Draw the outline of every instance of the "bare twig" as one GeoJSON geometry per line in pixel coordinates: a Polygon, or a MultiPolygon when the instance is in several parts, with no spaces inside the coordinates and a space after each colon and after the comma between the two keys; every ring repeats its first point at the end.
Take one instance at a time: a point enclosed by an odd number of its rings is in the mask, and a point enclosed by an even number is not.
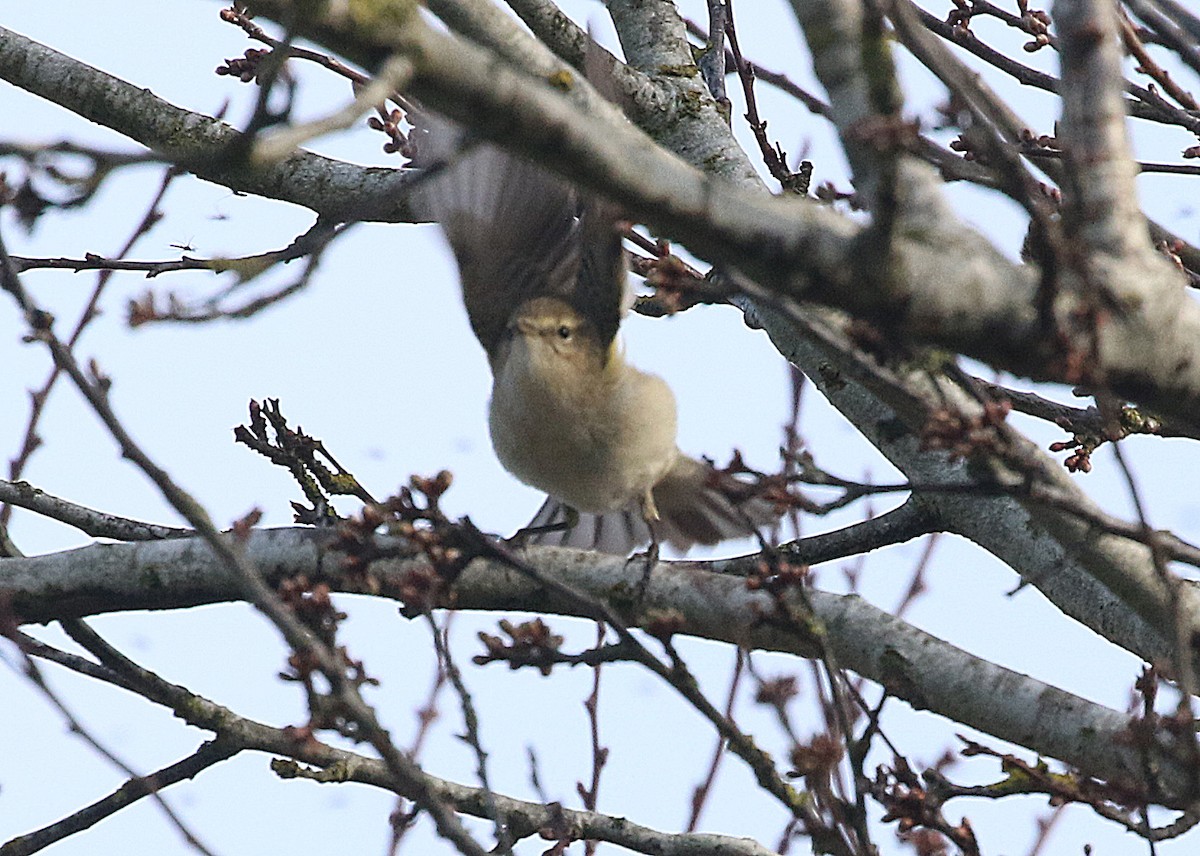
{"type": "MultiPolygon", "coordinates": [[[[582,782],[577,782],[576,789],[586,810],[593,811],[597,810],[601,775],[608,758],[608,748],[601,745],[600,736],[599,704],[602,669],[602,663],[592,666],[593,674],[592,691],[583,703],[588,717],[589,733],[592,755],[592,765],[590,781],[586,788],[582,782]]],[[[602,647],[607,633],[604,623],[597,623],[597,635],[596,648],[602,647]]],[[[585,853],[590,856],[596,852],[596,842],[588,839],[585,843],[585,853]]]]}
{"type": "Polygon", "coordinates": [[[98,802],[80,809],[61,821],[13,840],[4,845],[5,856],[23,856],[34,853],[68,836],[91,826],[144,796],[150,796],[192,850],[209,856],[213,854],[163,798],[159,792],[162,787],[193,776],[199,771],[231,756],[237,751],[227,751],[225,747],[201,749],[191,757],[148,776],[141,776],[98,740],[47,684],[41,672],[24,647],[20,635],[5,633],[16,642],[24,657],[23,670],[26,677],[67,722],[71,732],[77,735],[103,758],[130,778],[117,792],[98,802]]]}
{"type": "Polygon", "coordinates": [[[359,725],[363,737],[377,750],[395,777],[406,784],[406,794],[431,815],[440,834],[455,845],[464,856],[485,856],[486,851],[473,839],[451,808],[438,798],[428,777],[414,762],[396,748],[370,708],[360,697],[357,686],[347,675],[342,660],[320,642],[281,599],[266,586],[257,568],[246,559],[236,540],[222,535],[205,510],[144,452],[132,438],[109,404],[105,384],[95,376],[89,377],[76,362],[69,349],[52,333],[50,316],[38,308],[26,292],[0,240],[0,286],[13,297],[25,315],[33,338],[46,344],[56,364],[70,378],[121,448],[123,456],[133,462],[157,487],[164,497],[197,531],[226,568],[236,576],[247,598],[271,620],[294,650],[305,652],[329,682],[333,694],[349,718],[359,725]]]}
{"type": "Polygon", "coordinates": [[[24,482],[11,482],[0,479],[0,501],[12,506],[23,508],[67,524],[93,537],[110,538],[122,541],[141,541],[194,536],[195,532],[189,529],[172,527],[143,522],[88,508],[48,494],[24,482]]]}
{"type": "MultiPolygon", "coordinates": [[[[725,740],[718,736],[708,769],[701,783],[695,787],[691,798],[688,821],[684,831],[693,832],[696,828],[717,776],[726,751],[725,740]]],[[[743,674],[749,658],[747,652],[739,647],[736,653],[736,658],[730,681],[730,685],[726,700],[725,716],[733,722],[733,713],[743,674]]]]}
{"type": "MultiPolygon", "coordinates": [[[[9,463],[9,479],[15,481],[20,478],[29,460],[42,443],[38,429],[47,400],[61,374],[61,368],[56,361],[40,388],[31,394],[31,409],[24,436],[19,451],[9,463]]],[[[181,172],[173,167],[165,170],[162,179],[145,212],[117,254],[118,258],[127,254],[135,244],[162,216],[158,207],[171,183],[181,172]]],[[[111,277],[111,271],[103,269],[98,276],[89,299],[65,342],[65,348],[69,352],[75,347],[85,330],[98,315],[99,302],[111,277]]],[[[6,502],[0,508],[0,525],[6,525],[11,517],[11,505],[6,502]]],[[[11,257],[6,256],[2,261],[12,269],[10,276],[15,277],[18,271],[11,257]]]]}

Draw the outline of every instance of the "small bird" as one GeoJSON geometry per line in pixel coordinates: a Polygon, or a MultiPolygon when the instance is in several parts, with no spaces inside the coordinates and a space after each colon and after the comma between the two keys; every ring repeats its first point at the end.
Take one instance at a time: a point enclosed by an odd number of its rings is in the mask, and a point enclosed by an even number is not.
{"type": "Polygon", "coordinates": [[[620,323],[632,302],[617,210],[611,203],[586,196],[565,181],[531,162],[490,144],[471,140],[462,130],[435,116],[420,116],[413,163],[427,171],[413,189],[413,210],[441,224],[458,264],[464,301],[473,331],[487,353],[494,379],[488,422],[493,446],[502,465],[522,482],[546,492],[549,497],[529,526],[532,540],[626,555],[636,548],[665,541],[680,550],[742,536],[780,516],[773,503],[749,494],[743,482],[681,452],[676,445],[676,402],[666,382],[627,363],[617,336],[620,323]]]}

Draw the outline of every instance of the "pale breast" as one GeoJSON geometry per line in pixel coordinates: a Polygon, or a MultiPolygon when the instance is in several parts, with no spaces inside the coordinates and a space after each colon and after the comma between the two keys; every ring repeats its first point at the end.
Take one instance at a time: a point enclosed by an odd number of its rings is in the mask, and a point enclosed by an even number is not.
{"type": "Polygon", "coordinates": [[[619,371],[602,383],[559,385],[573,388],[550,390],[547,385],[512,376],[498,375],[494,386],[489,421],[494,448],[503,466],[519,479],[550,494],[581,511],[600,513],[625,508],[641,499],[668,471],[677,457],[674,395],[661,379],[622,364],[619,371]]]}

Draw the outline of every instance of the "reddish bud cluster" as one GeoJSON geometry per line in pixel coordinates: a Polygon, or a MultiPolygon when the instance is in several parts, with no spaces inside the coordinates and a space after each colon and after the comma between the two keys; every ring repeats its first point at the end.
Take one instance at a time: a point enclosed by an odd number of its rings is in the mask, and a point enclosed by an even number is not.
{"type": "Polygon", "coordinates": [[[1044,134],[1037,134],[1031,129],[1025,128],[1020,131],[1020,140],[1027,147],[1048,150],[1061,151],[1061,144],[1056,136],[1044,134]]]}
{"type": "Polygon", "coordinates": [[[978,452],[992,453],[1000,451],[1003,445],[999,430],[1012,408],[1011,403],[1006,400],[988,400],[980,413],[967,417],[948,408],[941,408],[931,411],[921,433],[921,449],[946,450],[952,459],[965,459],[978,452]]]}
{"type": "Polygon", "coordinates": [[[788,755],[792,766],[791,775],[811,780],[826,780],[831,776],[845,752],[845,743],[826,732],[814,736],[808,744],[796,743],[788,755]]]}
{"type": "Polygon", "coordinates": [[[1091,454],[1106,441],[1102,438],[1076,434],[1071,440],[1054,442],[1049,445],[1049,450],[1055,453],[1070,450],[1075,450],[1063,463],[1067,470],[1074,473],[1089,473],[1092,469],[1091,454]]]}
{"type": "Polygon", "coordinates": [[[304,574],[282,580],[277,589],[278,596],[292,611],[299,620],[327,645],[333,644],[339,622],[346,618],[345,614],[335,609],[332,602],[330,586],[324,582],[313,582],[304,574]]]}
{"type": "Polygon", "coordinates": [[[502,638],[481,632],[477,636],[485,645],[486,653],[474,656],[473,660],[478,666],[492,662],[507,662],[512,670],[527,666],[534,666],[545,676],[549,675],[554,664],[559,661],[558,652],[564,640],[562,636],[553,633],[545,622],[539,618],[516,625],[506,620],[499,621],[499,628],[512,640],[506,643],[502,638]]]}
{"type": "Polygon", "coordinates": [[[387,112],[380,108],[379,115],[371,116],[367,119],[368,126],[373,130],[382,132],[389,137],[389,141],[383,145],[383,149],[387,154],[399,153],[403,156],[410,159],[415,155],[415,150],[413,138],[404,132],[401,126],[405,119],[405,113],[399,109],[393,109],[387,112]]]}
{"type": "Polygon", "coordinates": [[[898,821],[898,832],[910,843],[919,848],[917,852],[931,856],[945,852],[944,838],[949,838],[963,853],[979,854],[979,847],[970,823],[965,817],[955,826],[947,822],[941,814],[942,801],[930,793],[904,758],[896,757],[892,767],[879,766],[871,786],[872,795],[887,809],[882,822],[898,821]]]}
{"type": "Polygon", "coordinates": [[[1030,10],[1025,8],[1022,15],[1022,28],[1033,36],[1032,40],[1023,45],[1024,50],[1031,53],[1037,51],[1051,43],[1051,38],[1049,34],[1049,27],[1051,23],[1051,16],[1043,10],[1030,10]]]}
{"type": "Polygon", "coordinates": [[[755,695],[755,702],[780,709],[799,694],[799,686],[797,678],[792,675],[784,675],[773,679],[765,680],[760,684],[755,695]]]}
{"type": "Polygon", "coordinates": [[[215,73],[220,76],[234,76],[244,83],[250,82],[256,78],[261,61],[270,54],[269,50],[252,48],[246,50],[243,57],[226,59],[223,64],[215,69],[215,73]]]}

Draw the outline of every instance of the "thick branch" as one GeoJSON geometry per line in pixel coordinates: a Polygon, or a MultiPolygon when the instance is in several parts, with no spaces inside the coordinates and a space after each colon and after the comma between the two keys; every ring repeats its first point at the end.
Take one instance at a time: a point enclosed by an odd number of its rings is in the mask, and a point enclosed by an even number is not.
{"type": "MultiPolygon", "coordinates": [[[[637,216],[713,261],[736,266],[775,291],[836,306],[872,318],[901,335],[940,344],[1021,375],[1046,380],[1068,380],[1061,359],[1048,352],[1044,327],[1037,316],[1036,277],[1007,261],[979,235],[961,225],[915,164],[902,172],[896,192],[913,217],[893,243],[889,265],[880,265],[860,227],[827,209],[797,201],[764,198],[701,175],[661,150],[630,126],[585,113],[549,85],[540,85],[493,55],[428,27],[418,16],[405,16],[403,23],[343,19],[331,14],[318,28],[394,46],[414,61],[413,93],[488,137],[520,150],[623,203],[637,216]]],[[[1106,369],[1116,391],[1186,420],[1200,410],[1200,307],[1186,300],[1178,277],[1167,274],[1144,286],[1162,297],[1152,313],[1131,310],[1099,333],[1115,343],[1106,352],[1106,369]]]]}
{"type": "Polygon", "coordinates": [[[0,79],[47,99],[87,119],[125,135],[171,161],[184,165],[199,177],[235,190],[302,205],[333,221],[365,220],[411,222],[403,191],[409,177],[399,170],[356,166],[300,150],[269,167],[238,162],[224,155],[240,134],[226,123],[177,107],[149,92],[55,51],[21,35],[0,27],[0,79]]]}
{"type": "MultiPolygon", "coordinates": [[[[891,694],[959,722],[1064,761],[1094,775],[1135,785],[1144,781],[1144,769],[1158,770],[1159,780],[1152,786],[1167,804],[1182,804],[1190,780],[1182,762],[1168,747],[1155,745],[1149,766],[1127,740],[1131,718],[970,655],[865,603],[860,598],[812,591],[807,593],[823,630],[823,642],[841,664],[886,687],[891,694]]],[[[44,557],[0,560],[0,588],[11,591],[14,609],[29,622],[134,609],[165,609],[241,600],[242,588],[227,567],[200,540],[186,539],[141,544],[97,545],[44,557]]],[[[685,634],[757,648],[811,656],[818,650],[810,630],[779,623],[769,594],[748,590],[743,578],[711,572],[705,562],[667,563],[656,568],[637,608],[624,593],[636,590],[644,568],[621,558],[553,548],[534,548],[525,553],[526,561],[582,594],[628,614],[633,623],[652,621],[669,609],[681,615],[685,634]]],[[[327,580],[337,591],[359,591],[364,584],[346,579],[338,556],[321,548],[331,535],[314,530],[286,529],[254,532],[245,542],[245,558],[266,571],[268,584],[298,573],[327,580]]],[[[519,610],[577,615],[577,600],[565,603],[516,571],[500,564],[476,560],[456,579],[451,602],[460,609],[519,610]]],[[[379,560],[370,567],[371,585],[377,595],[400,599],[409,573],[418,566],[412,559],[379,560]]]]}
{"type": "MultiPolygon", "coordinates": [[[[1035,309],[1035,276],[1007,262],[977,234],[963,229],[917,165],[902,170],[901,202],[913,214],[904,234],[892,241],[896,264],[862,271],[863,260],[873,258],[858,226],[824,207],[764,197],[758,178],[743,180],[744,191],[689,169],[622,122],[595,115],[496,56],[426,27],[416,18],[361,20],[330,15],[311,22],[307,34],[331,45],[353,44],[356,51],[382,55],[388,45],[399,46],[415,60],[417,95],[480,132],[619,199],[670,234],[683,237],[702,254],[754,272],[769,286],[792,293],[810,286],[812,295],[871,314],[889,305],[901,327],[920,338],[944,338],[967,353],[995,358],[1010,369],[1039,374],[1052,368],[1036,359],[1045,337],[1035,309]],[[892,284],[881,289],[880,276],[892,284]]],[[[1066,551],[1014,501],[963,497],[943,504],[946,525],[985,545],[1053,598],[1066,611],[1147,659],[1161,659],[1167,649],[1156,625],[1119,605],[1088,573],[1116,587],[1126,573],[1135,581],[1131,600],[1144,615],[1163,612],[1138,592],[1147,576],[1146,551],[1117,541],[1093,539],[1089,526],[1058,516],[1068,537],[1066,551]]],[[[855,348],[837,329],[817,338],[790,318],[749,308],[752,323],[763,323],[781,352],[816,380],[828,376],[827,395],[913,479],[922,482],[967,479],[964,468],[949,465],[944,454],[923,449],[917,441],[926,407],[909,406],[897,435],[897,405],[877,383],[867,392],[854,384],[864,379],[848,362],[855,348]]],[[[255,8],[282,16],[292,5],[282,0],[261,0],[255,8]]],[[[689,119],[681,114],[678,121],[713,128],[716,111],[689,119]]],[[[1183,348],[1165,345],[1167,351],[1184,354],[1200,347],[1200,335],[1183,348]]],[[[1068,482],[1058,485],[1085,503],[1081,493],[1068,482]]],[[[1037,466],[1054,465],[1030,447],[1037,466]]],[[[915,366],[909,374],[927,379],[929,370],[915,366]]],[[[942,392],[930,389],[929,400],[936,403],[942,392]]],[[[1184,412],[1183,397],[1172,402],[1184,412]]],[[[1186,371],[1200,371],[1200,359],[1186,371]]]]}

